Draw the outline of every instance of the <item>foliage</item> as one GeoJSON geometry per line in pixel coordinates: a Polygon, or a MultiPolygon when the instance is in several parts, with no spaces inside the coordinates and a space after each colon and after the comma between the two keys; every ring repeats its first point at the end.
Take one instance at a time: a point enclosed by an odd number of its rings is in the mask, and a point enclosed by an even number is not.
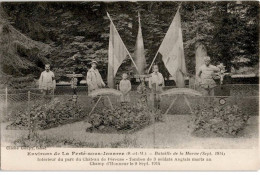
{"type": "Polygon", "coordinates": [[[141,99],[136,104],[122,103],[121,106],[117,106],[113,109],[110,109],[106,108],[100,113],[95,113],[90,116],[87,121],[92,125],[91,127],[86,130],[92,132],[94,131],[105,132],[121,131],[124,132],[136,131],[154,122],[155,121],[163,121],[163,117],[160,111],[161,110],[154,111],[149,108],[146,104],[146,102],[141,99]]]}
{"type": "Polygon", "coordinates": [[[54,100],[44,105],[43,106],[42,102],[37,103],[32,106],[29,113],[24,109],[13,114],[15,116],[11,118],[15,119],[14,120],[11,124],[6,127],[9,129],[26,129],[39,130],[46,129],[73,122],[78,121],[83,119],[86,115],[81,106],[80,106],[76,104],[70,100],[66,101],[64,101],[54,100]]]}
{"type": "Polygon", "coordinates": [[[24,77],[13,77],[10,75],[0,75],[0,88],[3,89],[8,85],[9,87],[9,89],[22,89],[28,87],[28,85],[32,87],[36,86],[35,85],[34,79],[35,80],[33,75],[30,74],[24,77]]]}
{"type": "Polygon", "coordinates": [[[192,122],[191,124],[193,129],[193,133],[198,136],[237,136],[245,127],[249,118],[250,118],[249,115],[245,114],[241,111],[237,105],[230,106],[228,105],[223,107],[211,105],[204,105],[202,106],[197,106],[194,113],[195,113],[194,117],[192,118],[192,122]]]}
{"type": "Polygon", "coordinates": [[[19,31],[14,28],[7,19],[7,16],[2,7],[0,2],[0,58],[1,56],[0,63],[0,70],[1,68],[0,77],[1,75],[0,83],[1,85],[16,86],[21,88],[25,85],[30,84],[35,78],[32,72],[39,73],[41,69],[38,66],[42,65],[47,62],[46,56],[50,50],[50,46],[41,42],[37,42],[26,36],[19,31]],[[17,80],[18,77],[21,80],[17,80]]]}
{"type": "MultiPolygon", "coordinates": [[[[103,77],[106,78],[107,67],[109,27],[109,21],[105,12],[109,12],[117,29],[130,53],[133,53],[137,34],[138,24],[137,11],[140,11],[144,44],[148,66],[152,61],[163,39],[176,12],[180,2],[168,2],[149,2],[25,2],[3,3],[3,9],[6,13],[4,20],[11,22],[14,27],[33,40],[52,47],[52,51],[44,56],[51,62],[54,70],[59,72],[58,79],[62,79],[62,75],[69,72],[83,73],[85,75],[88,69],[88,63],[94,59],[99,62],[99,69],[103,77]]],[[[212,58],[213,63],[223,62],[229,72],[232,65],[236,68],[246,66],[253,66],[258,64],[258,35],[259,11],[257,2],[228,2],[182,2],[180,10],[184,43],[184,50],[188,73],[195,74],[195,49],[200,44],[204,44],[209,54],[212,58]],[[245,58],[247,62],[240,62],[245,58]]],[[[39,62],[35,61],[26,62],[28,55],[26,51],[24,56],[24,46],[22,50],[22,55],[15,55],[17,63],[31,63],[35,71],[34,76],[39,76],[39,70],[43,69],[43,64],[36,64],[44,61],[41,57],[39,62]]],[[[6,74],[10,75],[28,68],[24,68],[13,66],[14,62],[10,62],[6,64],[7,68],[3,69],[6,74]]],[[[123,71],[132,71],[131,62],[128,58],[119,69],[118,75],[123,71]]],[[[166,78],[169,74],[165,68],[159,55],[157,61],[161,71],[166,78]]],[[[13,58],[14,50],[8,54],[3,55],[13,58]]],[[[26,70],[23,74],[29,74],[26,70]]]]}

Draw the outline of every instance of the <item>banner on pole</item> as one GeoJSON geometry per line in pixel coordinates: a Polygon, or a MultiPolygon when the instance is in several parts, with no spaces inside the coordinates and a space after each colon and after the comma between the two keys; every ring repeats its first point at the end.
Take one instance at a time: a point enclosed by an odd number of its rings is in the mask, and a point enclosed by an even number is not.
{"type": "MultiPolygon", "coordinates": [[[[162,56],[162,59],[165,65],[165,66],[176,83],[176,86],[180,88],[185,86],[184,82],[185,80],[185,75],[187,74],[186,70],[186,66],[184,54],[183,41],[181,26],[181,20],[179,12],[179,8],[163,40],[157,53],[152,62],[153,63],[155,59],[159,52],[162,56]]],[[[152,65],[151,63],[151,65],[148,71],[149,71],[152,65]]]]}
{"type": "Polygon", "coordinates": [[[144,45],[142,33],[140,18],[140,15],[138,11],[138,20],[139,24],[138,33],[136,41],[134,57],[134,61],[135,61],[139,71],[139,74],[143,75],[145,71],[146,63],[144,47],[144,45]]]}
{"type": "Polygon", "coordinates": [[[108,85],[110,88],[114,88],[114,78],[116,74],[118,69],[122,63],[124,59],[126,59],[127,54],[128,54],[125,46],[122,40],[113,23],[111,19],[110,28],[109,44],[108,55],[108,78],[107,76],[108,85]]]}

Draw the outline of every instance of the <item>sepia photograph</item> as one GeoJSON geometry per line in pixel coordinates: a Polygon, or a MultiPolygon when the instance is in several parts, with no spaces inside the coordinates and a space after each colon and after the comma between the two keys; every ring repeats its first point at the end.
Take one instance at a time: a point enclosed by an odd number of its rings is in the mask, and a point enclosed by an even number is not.
{"type": "MultiPolygon", "coordinates": [[[[27,149],[31,155],[30,148],[101,148],[102,155],[108,154],[103,148],[151,149],[187,149],[186,156],[197,155],[190,149],[258,149],[259,139],[259,1],[117,1],[31,2],[2,2],[0,4],[0,103],[1,147],[7,149],[27,149]]],[[[74,155],[87,154],[75,151],[74,155]]],[[[168,154],[157,151],[158,155],[168,154]]],[[[1,164],[6,160],[2,159],[1,164]]]]}

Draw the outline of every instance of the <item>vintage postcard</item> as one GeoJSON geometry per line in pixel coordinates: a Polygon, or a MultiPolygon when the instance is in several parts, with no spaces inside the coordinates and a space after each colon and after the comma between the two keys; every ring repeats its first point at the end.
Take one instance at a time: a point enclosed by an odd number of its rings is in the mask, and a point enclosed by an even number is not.
{"type": "Polygon", "coordinates": [[[256,170],[260,169],[259,137],[259,1],[97,1],[9,2],[1,1],[0,6],[0,78],[1,170],[176,170],[256,170]]]}

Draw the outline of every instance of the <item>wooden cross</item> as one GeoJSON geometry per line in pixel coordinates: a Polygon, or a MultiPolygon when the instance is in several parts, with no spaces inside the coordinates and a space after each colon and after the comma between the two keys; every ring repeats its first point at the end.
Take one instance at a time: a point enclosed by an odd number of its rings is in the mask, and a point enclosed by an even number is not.
{"type": "MultiPolygon", "coordinates": [[[[72,73],[74,74],[66,74],[66,78],[67,77],[71,78],[71,81],[73,81],[71,84],[74,89],[74,86],[77,86],[75,85],[74,84],[74,78],[84,77],[83,76],[82,74],[78,74],[72,73]]],[[[73,100],[76,104],[77,100],[77,95],[75,99],[73,95],[73,100]]],[[[76,88],[77,87],[75,87],[75,88],[76,88]]]]}

